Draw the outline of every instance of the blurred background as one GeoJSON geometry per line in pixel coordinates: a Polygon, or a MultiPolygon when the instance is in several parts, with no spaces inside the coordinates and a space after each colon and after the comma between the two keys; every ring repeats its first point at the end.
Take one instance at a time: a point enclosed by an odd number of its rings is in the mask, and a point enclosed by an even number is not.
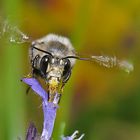
{"type": "Polygon", "coordinates": [[[77,61],[72,73],[72,75],[65,87],[58,112],[53,135],[54,140],[57,140],[61,134],[68,135],[72,134],[75,130],[79,130],[81,133],[85,133],[84,140],[140,140],[140,134],[140,73],[139,75],[140,67],[139,63],[140,51],[140,0],[74,0],[76,1],[68,0],[0,0],[0,20],[1,24],[0,39],[0,120],[0,140],[15,140],[19,138],[25,139],[26,131],[30,122],[34,122],[39,132],[41,133],[43,120],[41,103],[41,99],[31,91],[27,96],[26,92],[27,86],[19,80],[30,72],[30,67],[28,55],[28,50],[30,46],[30,43],[10,43],[8,35],[3,37],[2,34],[4,29],[2,25],[7,20],[9,21],[11,28],[6,28],[7,33],[13,36],[16,34],[12,29],[12,25],[17,26],[21,31],[34,39],[44,36],[49,33],[54,33],[68,37],[71,41],[77,52],[90,55],[103,54],[109,55],[128,60],[134,64],[134,71],[129,74],[117,69],[108,69],[95,65],[91,62],[77,61]]]}

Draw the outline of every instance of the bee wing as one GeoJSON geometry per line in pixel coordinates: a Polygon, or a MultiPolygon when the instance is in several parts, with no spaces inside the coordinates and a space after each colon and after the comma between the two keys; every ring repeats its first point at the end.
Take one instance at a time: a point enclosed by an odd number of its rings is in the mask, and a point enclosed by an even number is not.
{"type": "Polygon", "coordinates": [[[28,36],[23,32],[15,25],[12,25],[8,20],[4,20],[4,21],[0,23],[0,39],[2,39],[6,37],[7,38],[9,42],[20,44],[28,42],[32,42],[32,41],[31,37],[28,36]]]}
{"type": "Polygon", "coordinates": [[[125,71],[126,72],[131,73],[129,72],[133,71],[134,67],[132,63],[131,63],[126,60],[121,60],[119,59],[115,56],[99,55],[93,55],[89,57],[82,57],[78,55],[77,59],[78,58],[80,60],[84,60],[93,62],[100,65],[101,66],[108,68],[112,68],[116,67],[125,71]]]}

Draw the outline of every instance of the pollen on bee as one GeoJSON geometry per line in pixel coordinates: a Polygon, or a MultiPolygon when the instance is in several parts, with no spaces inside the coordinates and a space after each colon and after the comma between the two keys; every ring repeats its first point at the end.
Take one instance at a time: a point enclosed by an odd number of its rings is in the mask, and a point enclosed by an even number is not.
{"type": "MultiPolygon", "coordinates": [[[[49,100],[47,101],[51,102],[55,102],[56,98],[55,100],[55,97],[57,93],[58,95],[61,96],[62,90],[62,83],[58,81],[59,80],[55,77],[51,77],[47,84],[48,84],[48,86],[49,100]]],[[[60,97],[59,98],[60,101],[60,97]]]]}
{"type": "Polygon", "coordinates": [[[58,86],[58,82],[57,78],[51,78],[50,82],[49,80],[49,85],[53,88],[57,88],[58,86]]]}

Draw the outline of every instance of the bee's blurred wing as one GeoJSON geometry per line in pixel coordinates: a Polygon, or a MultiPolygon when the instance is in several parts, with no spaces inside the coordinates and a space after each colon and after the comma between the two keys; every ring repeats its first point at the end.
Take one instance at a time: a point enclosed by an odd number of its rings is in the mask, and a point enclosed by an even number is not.
{"type": "Polygon", "coordinates": [[[31,42],[32,41],[31,37],[28,36],[20,30],[17,26],[13,25],[7,20],[2,20],[4,21],[0,21],[0,39],[6,38],[7,40],[8,41],[14,43],[20,44],[28,42],[31,42]]]}
{"type": "Polygon", "coordinates": [[[78,59],[81,60],[91,61],[96,63],[100,65],[101,66],[108,68],[111,68],[116,67],[120,69],[124,70],[124,71],[129,73],[134,70],[134,68],[133,64],[129,62],[126,60],[119,60],[116,56],[110,57],[112,56],[101,55],[97,56],[93,55],[91,56],[86,58],[78,56],[78,59]]]}
{"type": "Polygon", "coordinates": [[[109,68],[117,67],[129,73],[129,72],[133,71],[134,67],[133,68],[133,64],[132,64],[126,60],[120,60],[116,58],[116,56],[113,57],[109,56],[91,56],[91,60],[97,63],[102,66],[109,68]]]}

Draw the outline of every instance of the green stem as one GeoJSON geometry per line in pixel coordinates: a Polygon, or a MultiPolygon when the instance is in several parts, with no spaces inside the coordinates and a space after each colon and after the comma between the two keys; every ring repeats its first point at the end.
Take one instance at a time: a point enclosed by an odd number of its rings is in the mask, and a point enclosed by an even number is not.
{"type": "MultiPolygon", "coordinates": [[[[3,94],[2,95],[3,100],[2,102],[3,106],[1,109],[2,116],[0,116],[4,119],[0,120],[0,124],[4,125],[0,127],[4,128],[3,129],[3,133],[1,133],[0,138],[0,139],[9,140],[16,140],[20,136],[22,140],[23,138],[23,134],[25,133],[24,126],[24,121],[25,123],[24,116],[24,94],[22,91],[22,85],[20,81],[20,80],[22,73],[22,47],[20,46],[8,43],[9,39],[5,39],[0,43],[4,46],[0,49],[4,52],[3,53],[1,57],[3,69],[2,67],[1,71],[2,75],[1,76],[1,81],[0,83],[2,87],[1,89],[3,94]]],[[[8,20],[11,24],[13,23],[17,25],[17,24],[20,19],[20,12],[21,4],[20,0],[7,0],[3,1],[3,5],[4,3],[3,13],[5,13],[6,20],[8,20]]]]}

